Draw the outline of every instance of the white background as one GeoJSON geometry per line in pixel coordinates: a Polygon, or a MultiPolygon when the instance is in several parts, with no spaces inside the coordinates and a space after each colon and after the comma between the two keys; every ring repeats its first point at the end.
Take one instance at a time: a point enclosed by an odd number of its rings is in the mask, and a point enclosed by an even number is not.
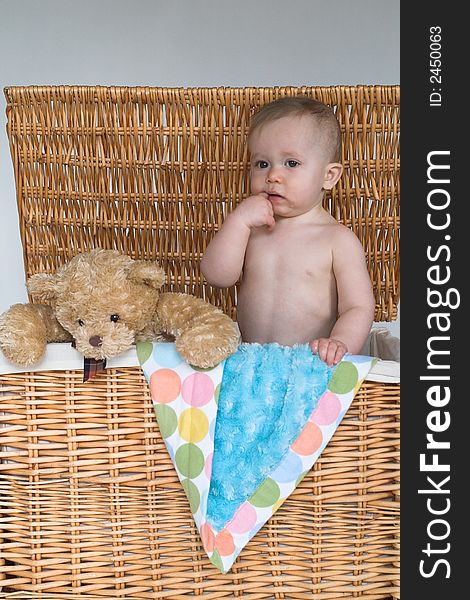
{"type": "MultiPolygon", "coordinates": [[[[0,87],[12,85],[141,85],[175,87],[198,86],[349,85],[364,84],[393,85],[399,83],[399,0],[72,0],[0,0],[0,87]]],[[[13,303],[27,301],[16,205],[14,179],[6,132],[5,101],[2,93],[0,103],[0,313],[13,303]]],[[[394,335],[399,335],[399,322],[387,325],[394,335]]]]}

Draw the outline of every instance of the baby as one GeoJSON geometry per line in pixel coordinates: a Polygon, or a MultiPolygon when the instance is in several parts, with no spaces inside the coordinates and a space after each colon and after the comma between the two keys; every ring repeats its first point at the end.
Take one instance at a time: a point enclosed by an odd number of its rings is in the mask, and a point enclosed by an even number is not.
{"type": "Polygon", "coordinates": [[[227,217],[222,227],[209,244],[202,260],[201,269],[207,281],[217,287],[230,287],[241,277],[237,305],[237,316],[243,342],[276,343],[287,346],[306,343],[330,366],[338,363],[346,352],[359,353],[370,331],[374,315],[374,299],[362,245],[352,231],[335,220],[322,206],[324,191],[333,188],[342,174],[340,159],[341,137],[339,123],[329,107],[306,96],[282,98],[267,105],[252,118],[248,142],[251,158],[251,183],[252,195],[245,199],[227,217]]]}

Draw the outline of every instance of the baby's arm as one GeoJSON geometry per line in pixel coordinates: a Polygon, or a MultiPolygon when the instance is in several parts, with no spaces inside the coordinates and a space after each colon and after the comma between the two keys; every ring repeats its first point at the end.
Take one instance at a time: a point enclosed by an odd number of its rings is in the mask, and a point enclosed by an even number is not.
{"type": "Polygon", "coordinates": [[[253,228],[265,226],[271,231],[275,224],[272,205],[265,195],[251,196],[244,200],[233,212],[229,214],[220,230],[213,238],[207,248],[201,261],[201,271],[208,283],[217,287],[229,287],[235,284],[241,275],[248,241],[253,228]]]}
{"type": "Polygon", "coordinates": [[[333,244],[333,269],[336,280],[338,299],[338,318],[328,338],[323,338],[311,341],[311,348],[316,353],[330,366],[339,362],[346,352],[357,354],[361,349],[370,331],[374,316],[375,304],[371,283],[362,246],[355,234],[346,228],[342,227],[337,230],[333,244]]]}

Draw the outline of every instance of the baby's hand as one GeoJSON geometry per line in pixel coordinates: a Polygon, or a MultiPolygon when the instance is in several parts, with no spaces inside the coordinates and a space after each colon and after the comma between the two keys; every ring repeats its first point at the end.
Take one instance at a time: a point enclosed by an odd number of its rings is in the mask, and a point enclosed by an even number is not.
{"type": "Polygon", "coordinates": [[[272,231],[275,225],[274,213],[272,204],[269,200],[267,194],[261,193],[260,194],[251,196],[245,199],[236,209],[233,214],[236,214],[249,229],[266,226],[269,231],[272,231]]]}
{"type": "Polygon", "coordinates": [[[345,344],[341,341],[330,338],[319,338],[310,342],[310,347],[313,353],[318,354],[321,359],[330,367],[337,364],[343,357],[348,350],[345,344]]]}

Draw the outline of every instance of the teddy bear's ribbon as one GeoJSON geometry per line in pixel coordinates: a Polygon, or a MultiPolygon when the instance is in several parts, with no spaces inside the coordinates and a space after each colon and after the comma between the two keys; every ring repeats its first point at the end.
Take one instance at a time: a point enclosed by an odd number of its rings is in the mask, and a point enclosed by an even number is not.
{"type": "Polygon", "coordinates": [[[94,377],[99,373],[105,370],[106,366],[106,359],[98,359],[84,357],[84,372],[83,383],[94,377]]]}
{"type": "MultiPolygon", "coordinates": [[[[92,358],[84,357],[84,370],[83,383],[93,378],[98,374],[106,369],[106,359],[96,359],[92,358]]],[[[76,348],[76,342],[74,339],[71,343],[73,348],[76,348]]]]}

